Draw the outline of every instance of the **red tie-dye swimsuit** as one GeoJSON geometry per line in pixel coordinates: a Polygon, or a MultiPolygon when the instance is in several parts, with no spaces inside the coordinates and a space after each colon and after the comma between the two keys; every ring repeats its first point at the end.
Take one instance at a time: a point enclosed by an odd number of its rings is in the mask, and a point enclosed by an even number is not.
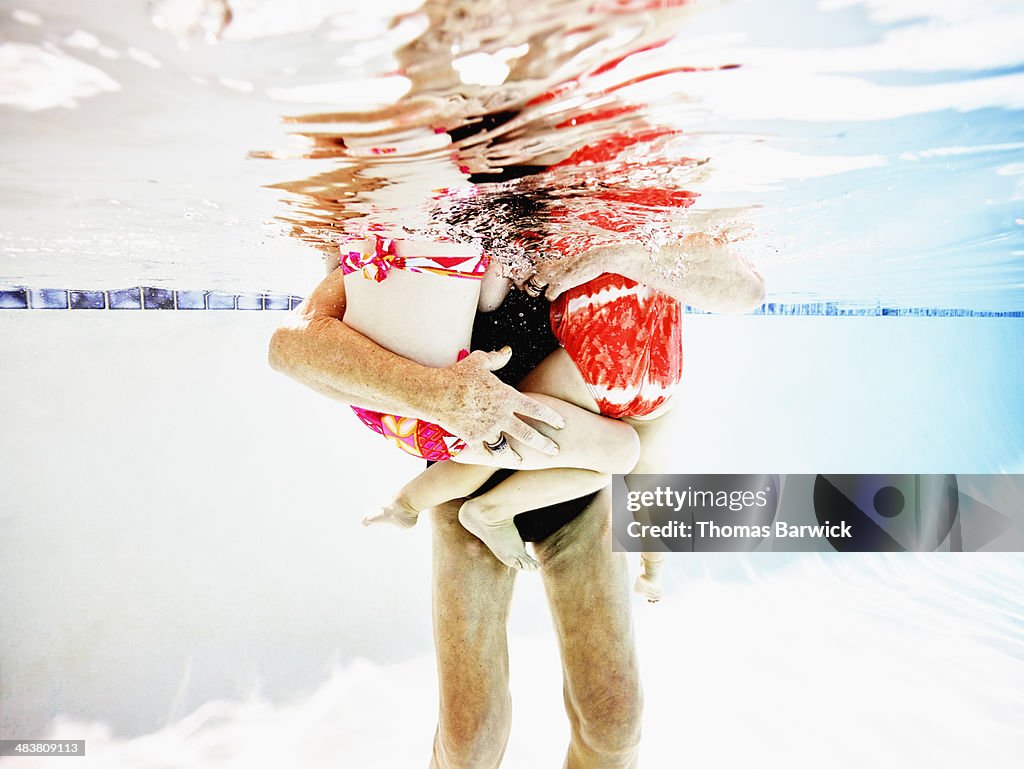
{"type": "MultiPolygon", "coordinates": [[[[682,378],[683,352],[681,328],[682,306],[677,300],[646,285],[617,274],[607,273],[561,294],[551,305],[551,324],[554,335],[576,365],[603,415],[615,418],[648,416],[669,401],[682,378]]],[[[594,193],[581,210],[571,210],[570,206],[552,211],[553,230],[571,233],[548,240],[547,247],[563,257],[575,257],[595,247],[637,239],[637,212],[689,208],[699,195],[687,190],[646,187],[631,189],[609,186],[594,193]],[[592,233],[587,237],[579,234],[585,227],[592,233]]],[[[602,165],[612,166],[620,173],[628,167],[623,154],[678,135],[678,131],[666,128],[654,128],[630,134],[615,134],[573,153],[554,168],[574,167],[599,176],[602,165]]],[[[646,157],[642,162],[649,168],[654,161],[646,157]]],[[[673,162],[684,162],[689,159],[676,157],[673,162]]]]}
{"type": "Polygon", "coordinates": [[[574,362],[603,415],[614,418],[647,416],[666,404],[673,394],[681,378],[683,363],[682,337],[680,327],[681,307],[678,301],[645,285],[616,274],[605,273],[597,278],[563,293],[551,306],[552,332],[574,362]]]}

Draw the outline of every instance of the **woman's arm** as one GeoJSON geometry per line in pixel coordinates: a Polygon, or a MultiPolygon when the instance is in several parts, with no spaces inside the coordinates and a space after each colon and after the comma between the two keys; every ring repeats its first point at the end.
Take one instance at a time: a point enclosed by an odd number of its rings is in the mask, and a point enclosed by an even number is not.
{"type": "Polygon", "coordinates": [[[564,421],[557,412],[504,384],[491,373],[505,365],[511,357],[511,349],[494,352],[477,351],[456,364],[442,368],[426,367],[390,352],[344,324],[345,294],[342,270],[334,270],[272,335],[268,359],[272,368],[325,395],[348,404],[433,421],[472,445],[496,441],[503,432],[549,455],[558,452],[555,444],[517,416],[532,417],[560,429],[564,421]]]}

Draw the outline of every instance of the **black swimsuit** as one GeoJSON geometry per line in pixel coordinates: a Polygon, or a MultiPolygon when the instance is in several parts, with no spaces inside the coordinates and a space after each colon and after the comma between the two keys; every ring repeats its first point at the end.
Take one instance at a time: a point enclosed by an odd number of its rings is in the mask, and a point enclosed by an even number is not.
{"type": "MultiPolygon", "coordinates": [[[[474,323],[471,346],[475,350],[495,351],[506,345],[512,347],[512,358],[506,366],[494,373],[504,382],[514,386],[559,346],[551,330],[549,302],[541,297],[531,297],[525,293],[512,290],[498,309],[489,313],[478,313],[474,323]]],[[[538,541],[546,538],[574,519],[584,511],[596,494],[586,496],[517,515],[513,520],[524,541],[538,541]]],[[[542,166],[514,166],[504,168],[501,173],[490,175],[471,175],[469,180],[477,184],[500,182],[531,175],[543,170],[542,166]]],[[[502,469],[497,471],[471,496],[485,492],[510,476],[514,471],[502,469]]],[[[509,112],[489,116],[471,132],[505,122],[516,114],[509,112]]],[[[452,131],[453,141],[463,138],[452,131]]],[[[529,199],[524,199],[524,205],[529,205],[529,199]]]]}
{"type": "MultiPolygon", "coordinates": [[[[535,298],[518,291],[511,291],[501,307],[490,313],[478,313],[474,324],[471,348],[492,351],[508,345],[512,347],[512,358],[506,366],[494,373],[505,383],[515,385],[559,346],[551,331],[549,316],[549,303],[541,297],[535,298]]],[[[523,541],[537,541],[546,538],[581,514],[595,496],[590,494],[583,497],[549,506],[517,515],[514,521],[523,541]]],[[[475,493],[483,493],[511,475],[514,471],[502,469],[497,471],[475,493]]]]}

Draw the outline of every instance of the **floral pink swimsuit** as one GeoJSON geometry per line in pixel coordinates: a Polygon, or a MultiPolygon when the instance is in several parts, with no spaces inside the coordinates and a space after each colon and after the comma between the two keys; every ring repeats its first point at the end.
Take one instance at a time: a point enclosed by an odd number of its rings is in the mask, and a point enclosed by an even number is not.
{"type": "MultiPolygon", "coordinates": [[[[439,256],[397,256],[394,241],[373,234],[374,250],[370,255],[361,249],[342,254],[341,269],[347,275],[360,270],[365,278],[379,282],[385,279],[392,268],[462,278],[481,280],[488,266],[488,258],[482,255],[449,257],[439,256]]],[[[465,442],[438,425],[415,418],[386,414],[353,406],[353,410],[365,425],[411,455],[432,461],[448,460],[464,448],[465,442]]],[[[460,360],[469,353],[464,349],[459,356],[460,360]]]]}

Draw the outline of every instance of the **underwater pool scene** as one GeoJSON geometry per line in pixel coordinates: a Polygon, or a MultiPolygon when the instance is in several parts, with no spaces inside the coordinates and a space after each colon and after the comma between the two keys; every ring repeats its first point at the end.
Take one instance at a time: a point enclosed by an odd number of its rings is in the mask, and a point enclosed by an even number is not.
{"type": "MultiPolygon", "coordinates": [[[[430,524],[406,532],[366,530],[359,521],[422,468],[361,428],[347,408],[290,383],[266,365],[270,334],[314,288],[343,243],[369,233],[480,245],[514,276],[538,261],[625,242],[654,256],[696,236],[743,256],[765,277],[765,304],[747,315],[719,315],[684,307],[685,368],[663,453],[665,473],[1024,473],[1024,5],[1014,0],[555,0],[551,2],[356,0],[10,0],[0,11],[0,739],[86,739],[85,767],[403,767],[427,765],[436,717],[437,688],[430,619],[430,524]]],[[[1017,767],[1024,752],[1024,557],[1019,553],[677,553],[667,559],[664,601],[634,606],[646,701],[640,766],[1017,767]]],[[[520,577],[509,630],[515,719],[504,768],[560,766],[567,738],[557,646],[539,579],[520,577]]],[[[64,766],[63,758],[0,756],[0,768],[64,766]]]]}

